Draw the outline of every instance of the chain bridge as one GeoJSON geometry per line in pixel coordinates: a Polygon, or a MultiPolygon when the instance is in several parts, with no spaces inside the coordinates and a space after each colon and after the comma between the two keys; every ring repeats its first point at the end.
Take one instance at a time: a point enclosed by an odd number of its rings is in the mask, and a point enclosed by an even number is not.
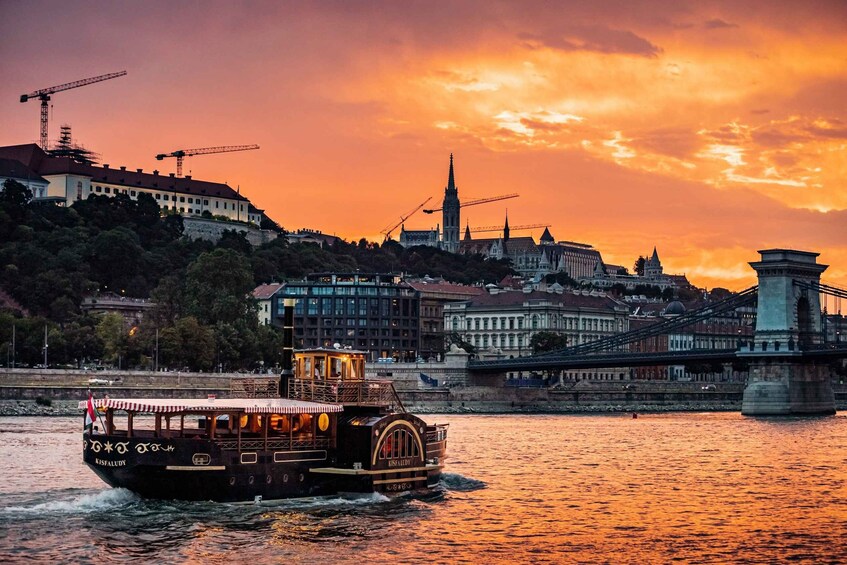
{"type": "Polygon", "coordinates": [[[585,368],[624,368],[701,363],[725,364],[742,362],[750,368],[742,405],[742,413],[749,415],[834,414],[835,406],[831,378],[832,362],[847,359],[847,341],[841,341],[839,332],[834,342],[827,339],[826,314],[821,307],[821,295],[838,299],[847,298],[847,289],[821,283],[820,275],[828,266],[817,263],[818,253],[785,249],[760,250],[761,260],[749,264],[758,274],[758,284],[722,300],[648,326],[550,352],[525,357],[469,361],[468,370],[473,374],[504,374],[508,372],[561,371],[585,368]],[[736,347],[729,349],[692,349],[680,351],[646,351],[640,346],[687,327],[742,313],[755,320],[752,336],[738,336],[736,347]]]}

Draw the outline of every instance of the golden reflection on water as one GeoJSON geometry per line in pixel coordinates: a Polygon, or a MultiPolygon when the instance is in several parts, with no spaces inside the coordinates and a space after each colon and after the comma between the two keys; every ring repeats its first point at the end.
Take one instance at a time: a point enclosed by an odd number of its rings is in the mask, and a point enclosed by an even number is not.
{"type": "Polygon", "coordinates": [[[775,562],[842,563],[847,555],[847,418],[752,419],[726,413],[623,416],[438,416],[425,419],[450,423],[449,453],[442,495],[419,498],[333,498],[255,505],[145,501],[104,487],[80,462],[77,419],[48,421],[36,434],[17,422],[0,428],[0,455],[7,464],[7,479],[0,488],[0,561],[122,559],[148,561],[214,563],[232,562],[351,563],[370,565],[382,563],[708,563],[775,562]]]}
{"type": "Polygon", "coordinates": [[[532,561],[583,561],[664,562],[673,559],[708,562],[838,558],[846,555],[847,494],[844,487],[847,438],[847,421],[843,418],[776,420],[753,420],[734,414],[684,414],[676,415],[643,415],[639,418],[578,416],[461,417],[451,419],[451,458],[447,470],[484,481],[488,488],[449,499],[450,511],[438,510],[446,531],[471,555],[498,558],[508,554],[533,556],[532,561]]]}

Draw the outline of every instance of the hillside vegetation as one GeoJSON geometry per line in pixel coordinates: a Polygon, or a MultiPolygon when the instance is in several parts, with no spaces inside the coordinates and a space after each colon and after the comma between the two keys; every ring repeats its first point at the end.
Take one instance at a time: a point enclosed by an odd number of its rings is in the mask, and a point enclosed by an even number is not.
{"type": "Polygon", "coordinates": [[[183,237],[182,217],[175,215],[161,216],[156,200],[143,193],[136,201],[123,194],[112,197],[94,195],[67,208],[33,203],[30,191],[15,181],[7,181],[0,195],[0,288],[20,304],[26,313],[0,309],[0,363],[11,359],[12,326],[15,330],[16,363],[32,365],[43,362],[44,327],[47,327],[48,364],[79,366],[95,358],[122,367],[149,367],[155,354],[157,330],[160,366],[197,369],[248,369],[273,366],[279,361],[280,337],[274,328],[258,326],[255,303],[249,294],[259,283],[297,279],[314,272],[389,272],[437,276],[459,283],[494,282],[513,272],[507,261],[487,261],[477,256],[466,257],[424,247],[405,249],[392,240],[382,245],[362,240],[356,243],[340,241],[328,249],[312,244],[289,245],[283,237],[258,248],[252,248],[241,234],[229,230],[217,244],[183,237]],[[157,306],[138,328],[126,329],[118,315],[85,316],[79,307],[84,296],[100,291],[127,297],[151,298],[157,306]]]}

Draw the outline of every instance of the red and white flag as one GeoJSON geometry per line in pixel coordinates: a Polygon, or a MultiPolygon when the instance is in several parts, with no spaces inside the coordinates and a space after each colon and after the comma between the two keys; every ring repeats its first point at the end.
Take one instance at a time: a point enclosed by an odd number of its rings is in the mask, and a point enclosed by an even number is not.
{"type": "Polygon", "coordinates": [[[96,416],[93,400],[93,395],[89,390],[89,394],[86,408],[84,429],[91,433],[93,429],[93,424],[95,420],[96,416]]]}

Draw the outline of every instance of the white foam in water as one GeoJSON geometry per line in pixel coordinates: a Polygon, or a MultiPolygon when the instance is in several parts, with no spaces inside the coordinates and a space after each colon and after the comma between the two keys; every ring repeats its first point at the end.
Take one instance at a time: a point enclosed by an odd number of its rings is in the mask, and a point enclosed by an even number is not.
{"type": "Polygon", "coordinates": [[[108,510],[132,502],[139,500],[138,496],[126,489],[115,488],[106,490],[93,494],[79,496],[69,500],[53,500],[31,506],[24,506],[8,507],[3,510],[6,512],[37,513],[87,513],[108,510]]]}
{"type": "Polygon", "coordinates": [[[283,499],[271,501],[267,500],[260,502],[260,506],[290,506],[300,508],[306,508],[325,507],[351,505],[366,505],[383,503],[391,500],[391,498],[376,492],[368,494],[326,497],[301,498],[283,499]]]}
{"type": "Polygon", "coordinates": [[[453,491],[471,491],[486,488],[487,485],[482,481],[462,476],[462,475],[454,473],[442,473],[440,483],[446,489],[453,491]]]}

